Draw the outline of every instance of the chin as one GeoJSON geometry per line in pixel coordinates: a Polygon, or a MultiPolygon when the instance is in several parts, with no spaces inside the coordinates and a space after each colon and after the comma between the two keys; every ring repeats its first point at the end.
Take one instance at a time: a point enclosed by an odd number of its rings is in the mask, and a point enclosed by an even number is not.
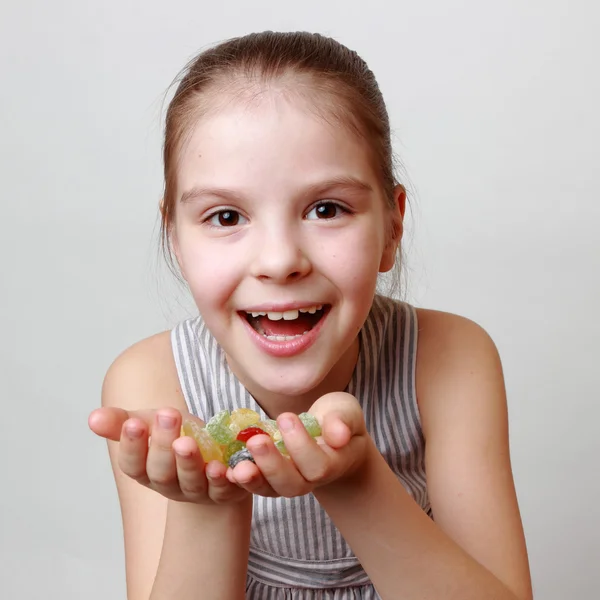
{"type": "Polygon", "coordinates": [[[306,378],[294,378],[294,379],[286,377],[285,379],[274,378],[269,381],[263,381],[262,388],[270,394],[279,395],[289,397],[300,397],[310,394],[319,385],[320,381],[311,382],[306,380],[306,378]]]}
{"type": "Polygon", "coordinates": [[[316,373],[313,369],[310,374],[297,370],[290,370],[293,372],[287,372],[283,369],[281,370],[271,371],[263,377],[259,377],[255,372],[253,375],[256,383],[268,394],[279,395],[292,398],[305,396],[314,392],[314,390],[320,386],[326,377],[326,373],[316,373]]]}

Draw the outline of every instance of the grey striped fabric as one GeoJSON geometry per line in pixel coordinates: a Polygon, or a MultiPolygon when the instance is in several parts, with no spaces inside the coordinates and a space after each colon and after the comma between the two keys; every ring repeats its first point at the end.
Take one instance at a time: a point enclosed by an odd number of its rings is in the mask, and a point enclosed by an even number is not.
{"type": "MultiPolygon", "coordinates": [[[[248,573],[247,596],[248,600],[377,600],[379,596],[350,548],[313,495],[289,499],[255,497],[248,573]]],[[[418,328],[415,309],[410,305],[377,295],[360,335],[360,349],[358,363],[346,390],[360,400],[368,430],[380,451],[405,488],[426,513],[432,516],[427,492],[424,458],[424,442],[415,395],[415,366],[418,328]]],[[[206,421],[217,412],[241,407],[254,409],[265,419],[266,414],[228,368],[224,353],[199,316],[180,323],[173,329],[171,338],[175,360],[183,392],[190,412],[206,421]]]]}

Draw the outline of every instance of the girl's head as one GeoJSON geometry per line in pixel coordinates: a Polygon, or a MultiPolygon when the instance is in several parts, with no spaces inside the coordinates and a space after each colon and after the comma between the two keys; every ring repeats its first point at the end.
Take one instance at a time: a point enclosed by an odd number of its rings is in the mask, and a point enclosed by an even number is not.
{"type": "Polygon", "coordinates": [[[173,248],[181,271],[204,318],[226,352],[234,371],[256,396],[269,392],[302,396],[318,386],[331,387],[331,378],[347,379],[356,359],[356,335],[369,312],[379,273],[393,269],[401,235],[406,191],[395,181],[387,110],[372,72],[356,53],[319,34],[265,32],[231,40],[202,53],[188,65],[167,111],[164,150],[165,190],[161,210],[164,249],[173,248]],[[251,313],[289,311],[283,320],[274,321],[271,315],[252,317],[251,313]],[[294,307],[305,308],[324,305],[315,315],[294,313],[294,307]]]}

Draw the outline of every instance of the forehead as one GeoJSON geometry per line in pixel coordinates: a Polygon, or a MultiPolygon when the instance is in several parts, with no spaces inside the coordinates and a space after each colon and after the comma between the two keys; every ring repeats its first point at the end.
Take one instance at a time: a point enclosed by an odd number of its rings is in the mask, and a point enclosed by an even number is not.
{"type": "Polygon", "coordinates": [[[178,163],[177,178],[179,192],[197,184],[234,185],[250,189],[260,186],[262,193],[267,185],[282,193],[288,189],[303,185],[308,181],[339,176],[351,176],[365,180],[377,188],[367,144],[335,118],[325,118],[309,108],[305,100],[292,100],[283,94],[265,93],[250,102],[244,101],[232,102],[200,118],[195,124],[181,150],[178,163]]]}

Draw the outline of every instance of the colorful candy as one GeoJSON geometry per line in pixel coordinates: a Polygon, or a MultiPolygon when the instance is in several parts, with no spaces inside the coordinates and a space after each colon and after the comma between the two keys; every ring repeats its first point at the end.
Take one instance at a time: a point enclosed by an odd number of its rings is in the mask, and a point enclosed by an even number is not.
{"type": "Polygon", "coordinates": [[[237,434],[236,440],[240,441],[245,443],[249,439],[255,435],[260,434],[264,435],[267,433],[262,429],[256,426],[252,426],[244,429],[237,434]]]}
{"type": "Polygon", "coordinates": [[[307,431],[311,437],[318,437],[321,433],[321,428],[317,420],[314,416],[306,412],[299,415],[299,419],[303,424],[307,431]]]}
{"type": "Polygon", "coordinates": [[[182,428],[182,435],[192,437],[196,442],[205,463],[215,460],[221,462],[225,462],[221,446],[216,443],[205,428],[201,428],[198,424],[192,421],[184,421],[182,428]]]}
{"type": "MultiPolygon", "coordinates": [[[[269,435],[277,449],[286,457],[288,454],[276,421],[271,419],[261,421],[258,413],[250,409],[242,408],[230,412],[226,410],[216,414],[202,427],[192,421],[184,421],[181,431],[181,435],[191,437],[196,441],[205,463],[216,460],[232,467],[244,460],[254,461],[251,454],[246,447],[247,440],[256,435],[269,435]]],[[[316,418],[308,413],[300,413],[299,418],[309,434],[314,438],[321,435],[321,428],[316,418]]]]}
{"type": "Polygon", "coordinates": [[[236,433],[260,422],[260,415],[254,410],[243,408],[238,408],[231,412],[230,428],[236,433]]]}

